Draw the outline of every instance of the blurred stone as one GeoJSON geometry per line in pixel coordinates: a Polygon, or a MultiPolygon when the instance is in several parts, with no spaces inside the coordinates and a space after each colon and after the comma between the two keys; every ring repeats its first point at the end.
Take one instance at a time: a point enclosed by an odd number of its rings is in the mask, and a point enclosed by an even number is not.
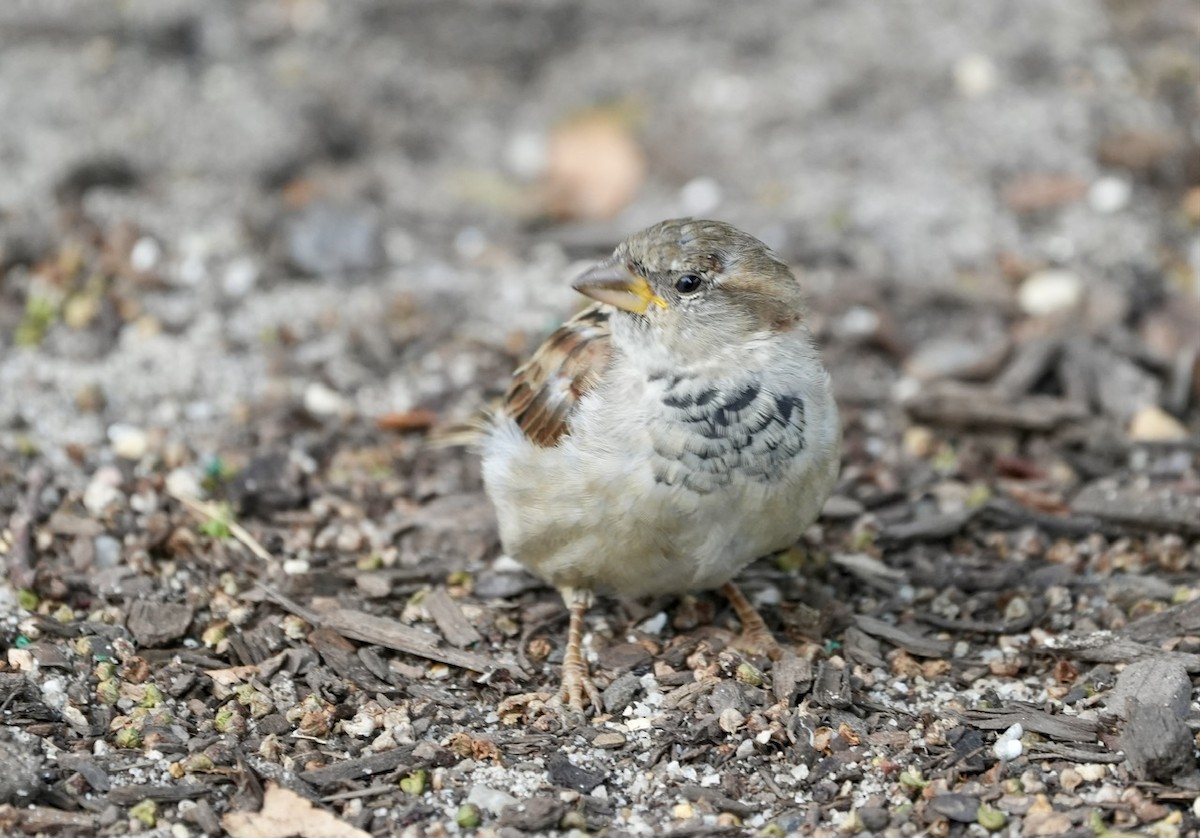
{"type": "Polygon", "coordinates": [[[192,620],[193,612],[188,605],[137,600],[132,604],[126,626],[140,646],[153,648],[164,645],[181,637],[185,634],[192,620]]]}
{"type": "Polygon", "coordinates": [[[136,241],[130,252],[129,258],[130,268],[139,273],[146,273],[155,269],[160,263],[162,252],[161,246],[155,238],[148,236],[143,236],[136,241]]]}
{"type": "Polygon", "coordinates": [[[475,784],[471,789],[465,802],[472,804],[493,815],[497,815],[508,806],[518,803],[516,798],[505,792],[497,790],[481,784],[475,784]]]}
{"type": "Polygon", "coordinates": [[[203,498],[206,494],[199,479],[193,471],[187,468],[181,467],[172,470],[166,477],[165,484],[168,493],[174,496],[182,496],[196,498],[203,498]]]}
{"type": "Polygon", "coordinates": [[[1134,414],[1129,426],[1129,438],[1135,441],[1152,442],[1180,441],[1189,438],[1188,430],[1176,419],[1156,406],[1146,406],[1134,414]]]}
{"type": "Polygon", "coordinates": [[[259,268],[255,261],[248,257],[241,257],[233,260],[227,265],[222,277],[222,290],[229,297],[241,297],[253,290],[257,283],[259,276],[259,268]]]}
{"type": "Polygon", "coordinates": [[[697,177],[686,183],[680,191],[679,197],[682,214],[690,216],[708,216],[719,206],[722,199],[722,192],[718,183],[712,177],[697,177]]]}
{"type": "Polygon", "coordinates": [[[324,276],[374,271],[383,265],[383,249],[380,223],[375,214],[367,210],[346,208],[325,204],[315,204],[302,211],[285,223],[284,244],[287,264],[303,273],[324,276]]]}
{"type": "Polygon", "coordinates": [[[1200,186],[1194,186],[1186,192],[1181,202],[1181,208],[1185,216],[1193,223],[1200,223],[1200,186]]]}
{"type": "Polygon", "coordinates": [[[41,752],[40,740],[20,732],[15,728],[10,728],[0,739],[0,760],[6,768],[0,774],[0,804],[22,807],[28,804],[42,792],[44,786],[41,776],[45,760],[41,752]]]}
{"type": "Polygon", "coordinates": [[[1112,176],[1106,176],[1097,180],[1088,188],[1088,203],[1095,211],[1106,214],[1113,213],[1125,208],[1128,204],[1132,194],[1132,188],[1129,182],[1123,178],[1112,176]]]}
{"type": "Polygon", "coordinates": [[[998,75],[996,66],[990,57],[977,53],[967,55],[959,59],[954,65],[953,72],[955,87],[959,94],[967,98],[978,98],[989,93],[996,87],[998,75]]]}
{"type": "Polygon", "coordinates": [[[85,490],[83,497],[83,503],[86,510],[94,516],[99,517],[106,511],[108,507],[124,500],[124,494],[119,488],[123,480],[120,470],[113,466],[104,466],[96,471],[85,490]]]}
{"type": "Polygon", "coordinates": [[[1023,310],[1028,314],[1034,316],[1045,316],[1071,310],[1080,305],[1084,292],[1082,281],[1076,274],[1065,270],[1049,269],[1032,273],[1022,284],[1018,293],[1018,300],[1023,310]]]}
{"type": "Polygon", "coordinates": [[[229,487],[229,496],[241,514],[250,516],[261,515],[296,508],[307,500],[308,475],[311,469],[302,456],[283,451],[269,453],[256,457],[234,478],[229,487]]]}
{"type": "Polygon", "coordinates": [[[928,381],[946,378],[976,380],[989,378],[997,372],[1008,356],[1011,346],[1007,336],[999,335],[992,339],[971,341],[955,337],[936,338],[918,346],[906,362],[904,368],[906,373],[921,381],[928,381]]]}
{"type": "Polygon", "coordinates": [[[122,555],[122,546],[120,540],[108,535],[99,535],[94,540],[94,554],[93,565],[96,569],[103,570],[115,567],[120,564],[122,555]]]}
{"type": "Polygon", "coordinates": [[[118,423],[109,427],[107,433],[114,453],[123,459],[136,461],[142,458],[148,449],[149,439],[147,434],[143,429],[126,424],[118,423]]]}
{"type": "Polygon", "coordinates": [[[350,411],[350,406],[347,400],[337,392],[320,382],[313,382],[306,386],[303,397],[304,409],[313,416],[322,417],[344,415],[350,411]]]}
{"type": "Polygon", "coordinates": [[[544,205],[548,215],[561,219],[605,220],[614,216],[630,202],[641,187],[647,168],[645,155],[632,134],[628,120],[618,109],[596,108],[556,126],[550,137],[544,188],[544,205]]]}
{"type": "Polygon", "coordinates": [[[1097,345],[1091,350],[1088,362],[1092,372],[1096,398],[1105,412],[1123,422],[1128,422],[1140,411],[1146,408],[1158,408],[1162,393],[1161,384],[1157,378],[1130,360],[1097,345]]]}

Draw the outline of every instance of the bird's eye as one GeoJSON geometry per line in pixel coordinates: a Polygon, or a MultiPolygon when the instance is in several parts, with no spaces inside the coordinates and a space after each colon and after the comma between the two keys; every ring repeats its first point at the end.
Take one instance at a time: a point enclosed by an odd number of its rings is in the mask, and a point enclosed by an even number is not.
{"type": "Polygon", "coordinates": [[[696,292],[701,287],[702,281],[700,277],[694,274],[685,274],[677,279],[675,285],[675,289],[682,294],[690,294],[696,292]]]}

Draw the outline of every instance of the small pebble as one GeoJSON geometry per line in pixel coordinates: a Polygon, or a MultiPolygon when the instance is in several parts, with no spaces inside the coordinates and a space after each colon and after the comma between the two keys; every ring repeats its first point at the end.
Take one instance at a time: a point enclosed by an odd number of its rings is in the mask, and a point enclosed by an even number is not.
{"type": "Polygon", "coordinates": [[[639,626],[639,630],[647,634],[654,635],[660,635],[667,625],[668,617],[665,611],[661,611],[646,620],[639,626]]]}
{"type": "Polygon", "coordinates": [[[1119,211],[1128,205],[1132,192],[1132,188],[1129,182],[1123,178],[1112,176],[1105,176],[1095,181],[1090,187],[1088,193],[1088,202],[1095,211],[1107,214],[1119,211]]]}
{"type": "Polygon", "coordinates": [[[619,748],[625,745],[627,741],[626,737],[622,733],[615,731],[599,733],[593,740],[592,744],[596,747],[604,749],[614,749],[619,748]]]}
{"type": "Polygon", "coordinates": [[[998,74],[995,64],[988,56],[981,54],[970,54],[958,60],[954,65],[953,72],[955,87],[959,94],[966,98],[977,98],[988,94],[996,87],[998,74]]]}
{"type": "Polygon", "coordinates": [[[499,815],[506,806],[518,803],[518,799],[511,795],[484,785],[476,784],[470,790],[465,803],[474,805],[494,815],[499,815]]]}
{"type": "Polygon", "coordinates": [[[165,480],[165,485],[168,493],[174,496],[180,496],[203,499],[206,494],[197,475],[189,469],[180,467],[169,472],[165,480]]]}
{"type": "Polygon", "coordinates": [[[302,575],[308,573],[310,569],[310,565],[307,560],[299,559],[288,559],[283,562],[282,568],[285,575],[302,575]]]}
{"type": "Polygon", "coordinates": [[[110,426],[106,432],[114,453],[121,458],[135,461],[140,459],[146,453],[148,446],[148,436],[144,430],[134,426],[121,423],[117,423],[110,426]]]}
{"type": "Polygon", "coordinates": [[[120,540],[108,535],[99,535],[94,540],[95,553],[94,560],[94,569],[103,570],[114,568],[121,563],[122,547],[120,540]]]}
{"type": "Polygon", "coordinates": [[[1024,733],[1022,726],[1018,723],[1013,725],[1001,734],[993,746],[993,752],[998,759],[1006,762],[1014,760],[1022,754],[1023,750],[1021,739],[1024,733]]]}
{"type": "Polygon", "coordinates": [[[348,402],[339,394],[327,386],[319,382],[313,382],[306,386],[303,397],[303,404],[306,411],[312,415],[319,417],[341,415],[349,412],[348,402]]]}
{"type": "Polygon", "coordinates": [[[680,192],[680,203],[683,214],[691,216],[704,216],[710,214],[719,206],[722,199],[722,190],[714,178],[701,176],[693,179],[684,185],[680,192]]]}
{"type": "Polygon", "coordinates": [[[146,235],[137,240],[130,252],[129,261],[131,267],[139,273],[145,273],[154,269],[159,263],[162,253],[161,245],[153,238],[146,235]]]}
{"type": "Polygon", "coordinates": [[[1048,269],[1032,273],[1022,284],[1018,293],[1018,300],[1023,310],[1028,314],[1034,316],[1045,316],[1074,309],[1080,304],[1083,298],[1083,283],[1076,274],[1064,270],[1048,269]]]}
{"type": "Polygon", "coordinates": [[[112,505],[119,503],[124,499],[124,493],[118,488],[123,480],[120,470],[113,466],[104,466],[97,470],[86,488],[83,497],[83,505],[91,515],[99,517],[112,505]]]}
{"type": "Polygon", "coordinates": [[[737,731],[745,723],[745,716],[735,708],[731,707],[726,707],[719,715],[718,723],[722,730],[731,734],[737,731]]]}
{"type": "Polygon", "coordinates": [[[248,257],[241,257],[231,261],[224,271],[221,282],[223,292],[230,297],[242,297],[254,289],[258,281],[260,272],[256,262],[248,257]]]}
{"type": "Polygon", "coordinates": [[[1151,405],[1142,408],[1134,415],[1130,423],[1128,433],[1131,440],[1145,442],[1181,441],[1188,438],[1188,431],[1178,420],[1158,407],[1151,405]]]}

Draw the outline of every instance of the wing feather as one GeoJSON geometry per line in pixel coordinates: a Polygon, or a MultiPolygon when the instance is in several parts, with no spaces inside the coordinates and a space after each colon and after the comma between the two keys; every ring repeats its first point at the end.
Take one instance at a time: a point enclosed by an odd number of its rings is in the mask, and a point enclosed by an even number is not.
{"type": "Polygon", "coordinates": [[[570,434],[570,420],[579,400],[596,386],[610,363],[612,352],[608,310],[598,305],[586,309],[552,333],[527,363],[516,371],[504,401],[504,411],[513,418],[527,438],[539,447],[552,447],[562,436],[570,434]]]}

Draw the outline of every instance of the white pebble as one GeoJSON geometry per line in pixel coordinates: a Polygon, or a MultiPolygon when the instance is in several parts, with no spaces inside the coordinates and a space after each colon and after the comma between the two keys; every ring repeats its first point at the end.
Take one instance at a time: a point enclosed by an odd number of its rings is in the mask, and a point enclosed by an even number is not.
{"type": "Polygon", "coordinates": [[[682,187],[679,198],[683,214],[693,216],[702,216],[710,214],[719,206],[722,199],[722,191],[718,183],[711,177],[703,176],[692,179],[682,187]]]}
{"type": "Polygon", "coordinates": [[[980,54],[972,54],[963,57],[956,62],[953,69],[955,86],[959,94],[967,98],[978,98],[992,91],[996,87],[998,73],[995,64],[988,56],[980,54]]]}
{"type": "Polygon", "coordinates": [[[126,460],[139,460],[145,454],[148,447],[148,436],[143,429],[123,423],[117,423],[110,426],[107,431],[108,438],[116,455],[126,460]]]}
{"type": "Polygon", "coordinates": [[[289,576],[302,575],[308,573],[310,569],[310,565],[308,561],[303,559],[288,559],[283,562],[282,568],[284,573],[289,576]]]}
{"type": "Polygon", "coordinates": [[[328,416],[341,415],[348,412],[348,404],[342,396],[321,382],[312,382],[304,390],[303,401],[305,410],[314,416],[328,416]]]}
{"type": "Polygon", "coordinates": [[[1072,272],[1055,269],[1049,269],[1032,273],[1022,284],[1018,293],[1018,300],[1023,310],[1033,316],[1045,316],[1073,309],[1079,305],[1083,297],[1083,286],[1079,277],[1072,272]]]}
{"type": "Polygon", "coordinates": [[[733,733],[745,723],[745,717],[741,712],[732,707],[728,707],[720,713],[718,723],[722,730],[729,734],[733,733]]]}
{"type": "Polygon", "coordinates": [[[488,240],[484,232],[475,227],[466,227],[459,231],[454,238],[454,249],[462,259],[469,261],[480,257],[486,250],[488,246],[488,240]]]}
{"type": "Polygon", "coordinates": [[[143,273],[153,270],[158,264],[161,257],[161,247],[156,240],[148,236],[144,236],[138,239],[131,250],[129,259],[130,265],[136,272],[143,273]]]}
{"type": "Polygon", "coordinates": [[[661,611],[644,621],[639,627],[640,631],[650,635],[660,635],[666,626],[668,618],[665,611],[661,611]]]}
{"type": "Polygon", "coordinates": [[[254,288],[259,278],[259,269],[254,260],[248,257],[242,257],[232,260],[224,271],[222,278],[222,289],[228,297],[242,297],[254,288]]]}
{"type": "Polygon", "coordinates": [[[1105,176],[1095,181],[1090,187],[1088,193],[1088,200],[1091,207],[1096,211],[1102,213],[1114,213],[1124,208],[1128,205],[1132,192],[1131,184],[1123,178],[1114,176],[1105,176]]]}
{"type": "Polygon", "coordinates": [[[548,153],[548,141],[544,133],[535,131],[520,131],[512,136],[507,143],[504,155],[506,164],[512,173],[524,179],[533,179],[545,170],[548,153]]]}
{"type": "Polygon", "coordinates": [[[740,742],[736,750],[735,755],[738,759],[745,759],[752,755],[755,751],[754,741],[750,739],[746,739],[740,742]]]}
{"type": "Polygon", "coordinates": [[[165,483],[168,493],[174,496],[183,496],[202,499],[205,495],[201,482],[194,472],[181,466],[169,472],[166,478],[165,483]]]}
{"type": "Polygon", "coordinates": [[[507,806],[518,802],[517,798],[504,792],[477,783],[471,789],[467,797],[466,802],[474,805],[497,816],[507,806]]]}
{"type": "Polygon", "coordinates": [[[999,736],[993,747],[993,752],[998,759],[1005,762],[1011,761],[1019,757],[1024,750],[1020,740],[1024,733],[1021,723],[1016,723],[1011,726],[999,736]]]}
{"type": "Polygon", "coordinates": [[[83,497],[83,503],[88,512],[95,516],[100,516],[111,506],[123,500],[124,495],[118,488],[123,480],[120,470],[113,466],[104,466],[97,470],[86,488],[83,497]]]}
{"type": "Polygon", "coordinates": [[[854,306],[844,313],[836,325],[836,331],[840,332],[843,337],[850,338],[862,338],[874,335],[880,327],[880,315],[874,310],[865,306],[854,306]]]}

